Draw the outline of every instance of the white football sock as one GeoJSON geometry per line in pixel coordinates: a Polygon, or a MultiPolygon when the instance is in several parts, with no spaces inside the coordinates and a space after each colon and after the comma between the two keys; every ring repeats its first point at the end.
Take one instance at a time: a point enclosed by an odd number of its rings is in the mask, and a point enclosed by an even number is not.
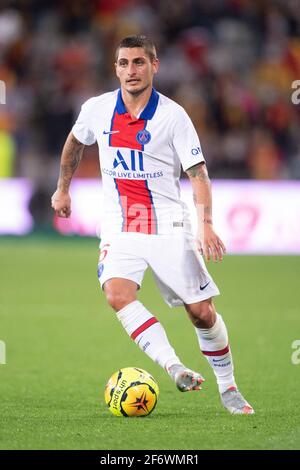
{"type": "Polygon", "coordinates": [[[156,362],[168,371],[171,366],[175,364],[181,364],[180,360],[176,355],[174,350],[171,346],[169,342],[164,329],[155,317],[144,307],[142,303],[136,300],[132,302],[117,312],[117,316],[128,334],[151,359],[156,362]]]}
{"type": "Polygon", "coordinates": [[[215,323],[212,328],[206,329],[195,328],[201,351],[205,355],[213,370],[216,377],[220,393],[225,392],[230,387],[236,387],[236,385],[233,373],[233,362],[228,340],[228,336],[226,327],[221,315],[217,314],[217,318],[215,323]]]}

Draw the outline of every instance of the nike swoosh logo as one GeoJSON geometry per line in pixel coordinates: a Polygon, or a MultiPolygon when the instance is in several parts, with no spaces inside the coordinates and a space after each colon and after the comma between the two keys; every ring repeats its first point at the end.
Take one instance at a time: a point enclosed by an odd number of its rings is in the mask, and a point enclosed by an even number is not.
{"type": "Polygon", "coordinates": [[[203,286],[200,285],[200,290],[202,291],[203,290],[209,285],[210,281],[208,283],[203,286]]]}
{"type": "Polygon", "coordinates": [[[118,130],[114,130],[116,131],[103,131],[103,132],[104,135],[109,134],[113,134],[121,132],[118,130]]]}

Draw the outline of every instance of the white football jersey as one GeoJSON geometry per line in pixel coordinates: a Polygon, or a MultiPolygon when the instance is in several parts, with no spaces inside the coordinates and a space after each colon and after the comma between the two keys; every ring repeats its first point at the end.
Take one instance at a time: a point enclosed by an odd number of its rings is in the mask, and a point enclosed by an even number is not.
{"type": "Polygon", "coordinates": [[[124,232],[139,232],[147,234],[168,234],[174,231],[174,227],[185,227],[190,231],[190,227],[187,207],[180,198],[180,189],[179,180],[182,166],[185,170],[204,160],[198,136],[188,115],[180,105],[153,89],[148,103],[137,119],[131,117],[125,108],[120,89],[90,99],[84,103],[72,131],[77,140],[87,145],[98,143],[104,195],[101,225],[101,234],[124,232]]]}

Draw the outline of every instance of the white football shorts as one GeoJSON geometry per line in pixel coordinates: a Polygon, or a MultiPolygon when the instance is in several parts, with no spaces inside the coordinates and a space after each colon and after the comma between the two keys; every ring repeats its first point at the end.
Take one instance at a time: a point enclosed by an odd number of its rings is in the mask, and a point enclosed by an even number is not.
{"type": "Polygon", "coordinates": [[[123,232],[106,236],[100,242],[100,255],[98,265],[98,278],[102,288],[107,280],[114,278],[121,278],[128,279],[134,282],[140,287],[147,267],[151,268],[158,287],[166,303],[172,307],[195,303],[220,294],[217,287],[206,268],[203,258],[195,247],[195,242],[191,233],[179,232],[168,235],[153,235],[129,232],[123,232]]]}

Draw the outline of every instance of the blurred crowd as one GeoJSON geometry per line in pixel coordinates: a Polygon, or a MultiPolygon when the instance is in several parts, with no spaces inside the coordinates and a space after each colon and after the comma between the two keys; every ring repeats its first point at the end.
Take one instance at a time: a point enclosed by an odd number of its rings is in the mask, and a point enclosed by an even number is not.
{"type": "MultiPolygon", "coordinates": [[[[18,0],[0,0],[0,78],[6,85],[6,104],[0,104],[0,177],[15,176],[29,177],[39,184],[53,186],[58,174],[61,149],[83,102],[90,97],[118,88],[114,72],[114,52],[119,40],[127,35],[141,33],[151,36],[156,44],[161,65],[155,84],[156,88],[182,105],[190,115],[198,132],[211,177],[216,178],[244,178],[267,179],[300,178],[300,105],[292,103],[292,83],[300,77],[300,0],[62,0],[58,1],[18,0]]],[[[99,165],[96,145],[86,148],[84,158],[77,175],[83,177],[98,177],[99,165]]]]}

